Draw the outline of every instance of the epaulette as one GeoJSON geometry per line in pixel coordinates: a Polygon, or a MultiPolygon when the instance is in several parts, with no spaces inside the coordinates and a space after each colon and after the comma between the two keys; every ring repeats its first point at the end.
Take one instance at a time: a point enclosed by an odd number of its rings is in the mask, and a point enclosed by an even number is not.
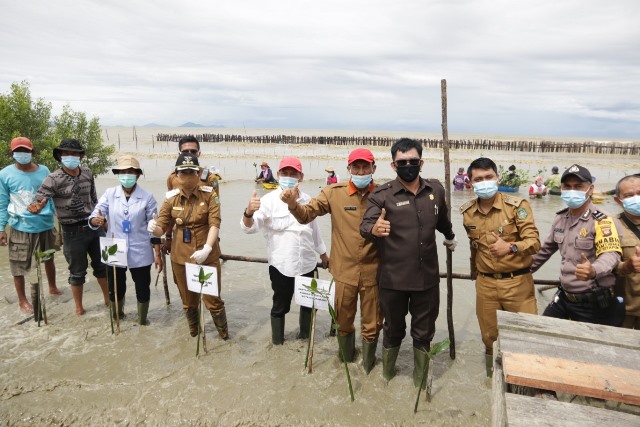
{"type": "Polygon", "coordinates": [[[425,178],[425,181],[430,184],[435,184],[440,186],[444,188],[442,184],[438,179],[434,178],[425,178]]]}
{"type": "Polygon", "coordinates": [[[204,192],[211,192],[213,191],[213,187],[211,186],[199,186],[200,190],[204,192]]]}
{"type": "Polygon", "coordinates": [[[474,198],[464,203],[460,208],[460,213],[466,212],[465,211],[476,203],[477,203],[477,198],[474,198]]]}
{"type": "Polygon", "coordinates": [[[391,188],[391,182],[387,182],[378,186],[373,190],[372,194],[387,190],[391,188]]]}
{"type": "Polygon", "coordinates": [[[607,215],[601,211],[595,210],[591,212],[591,214],[594,218],[596,221],[600,221],[603,219],[607,218],[607,215]]]}
{"type": "Polygon", "coordinates": [[[179,194],[180,190],[178,189],[174,189],[165,193],[165,198],[168,199],[178,194],[179,194]]]}
{"type": "Polygon", "coordinates": [[[503,199],[505,203],[513,206],[517,207],[522,203],[523,199],[523,198],[507,195],[503,195],[503,199]]]}
{"type": "Polygon", "coordinates": [[[556,215],[565,213],[570,209],[567,207],[564,208],[556,212],[556,215]]]}

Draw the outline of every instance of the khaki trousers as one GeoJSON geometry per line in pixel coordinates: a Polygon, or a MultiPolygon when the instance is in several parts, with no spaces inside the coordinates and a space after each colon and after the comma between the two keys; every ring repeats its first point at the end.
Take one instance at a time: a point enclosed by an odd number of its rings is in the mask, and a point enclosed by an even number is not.
{"type": "Polygon", "coordinates": [[[483,342],[486,348],[486,354],[493,354],[493,344],[497,339],[498,335],[497,320],[497,311],[519,312],[531,314],[538,314],[532,273],[528,273],[508,279],[496,279],[478,274],[476,282],[476,312],[483,342]]]}
{"type": "Polygon", "coordinates": [[[355,286],[335,281],[336,288],[335,293],[335,309],[341,335],[343,336],[355,332],[354,322],[357,310],[358,295],[360,299],[361,325],[361,335],[367,342],[371,342],[377,339],[382,328],[382,313],[379,302],[378,291],[377,285],[370,286],[366,286],[359,284],[355,286]]]}
{"type": "MultiPolygon", "coordinates": [[[[190,291],[188,290],[186,278],[186,270],[184,264],[178,264],[172,261],[173,274],[182,300],[184,310],[189,308],[196,309],[198,308],[199,300],[199,293],[190,291]]],[[[224,310],[224,301],[219,297],[203,294],[203,301],[206,309],[208,309],[211,313],[216,315],[220,313],[224,310]]],[[[211,265],[217,269],[218,285],[218,292],[220,295],[221,285],[221,274],[220,263],[211,265]]]]}

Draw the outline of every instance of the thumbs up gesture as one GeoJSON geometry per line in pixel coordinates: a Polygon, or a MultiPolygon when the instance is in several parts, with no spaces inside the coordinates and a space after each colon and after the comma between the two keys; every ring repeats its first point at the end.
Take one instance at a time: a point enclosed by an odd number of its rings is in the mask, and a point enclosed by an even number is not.
{"type": "Polygon", "coordinates": [[[162,234],[162,230],[157,226],[157,217],[155,211],[152,215],[152,219],[149,222],[147,227],[147,231],[158,237],[162,234]]]}
{"type": "Polygon", "coordinates": [[[35,201],[30,204],[27,208],[28,211],[33,214],[38,214],[45,206],[48,200],[45,196],[40,202],[35,201]]]}
{"type": "Polygon", "coordinates": [[[640,273],[640,246],[636,246],[635,249],[635,254],[629,258],[624,262],[626,271],[629,273],[640,273]]]}
{"type": "Polygon", "coordinates": [[[391,229],[391,222],[385,219],[386,215],[386,209],[382,207],[381,212],[379,217],[373,227],[371,231],[372,234],[377,237],[386,237],[390,235],[391,229]]]}
{"type": "Polygon", "coordinates": [[[98,215],[92,218],[91,220],[91,224],[95,227],[99,227],[103,225],[104,225],[105,219],[102,214],[101,209],[98,209],[98,215]]]}
{"type": "Polygon", "coordinates": [[[492,231],[491,233],[496,240],[495,242],[488,246],[489,249],[492,255],[496,257],[501,257],[511,253],[511,245],[503,240],[501,236],[492,231]]]}
{"type": "Polygon", "coordinates": [[[253,192],[245,212],[248,217],[252,216],[255,212],[256,211],[260,209],[261,203],[256,190],[253,190],[253,192]]]}
{"type": "Polygon", "coordinates": [[[581,255],[581,263],[577,264],[576,268],[576,272],[575,274],[577,279],[585,281],[592,279],[596,276],[596,272],[591,263],[587,258],[583,252],[581,255]]]}
{"type": "Polygon", "coordinates": [[[298,188],[299,184],[297,182],[292,189],[287,189],[283,190],[280,197],[282,201],[288,205],[289,209],[295,209],[297,203],[296,201],[299,195],[299,191],[298,188]]]}

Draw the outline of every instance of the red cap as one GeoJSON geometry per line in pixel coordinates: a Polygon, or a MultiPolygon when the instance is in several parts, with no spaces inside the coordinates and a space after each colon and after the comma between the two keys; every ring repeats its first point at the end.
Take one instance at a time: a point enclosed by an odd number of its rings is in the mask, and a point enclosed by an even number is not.
{"type": "Polygon", "coordinates": [[[283,168],[290,167],[302,173],[302,167],[301,163],[299,159],[295,157],[286,157],[281,160],[281,161],[278,168],[278,171],[282,170],[283,168]]]}
{"type": "Polygon", "coordinates": [[[375,161],[372,153],[370,150],[363,148],[358,148],[354,150],[349,154],[348,163],[349,165],[358,160],[363,160],[369,163],[373,163],[375,161]]]}
{"type": "Polygon", "coordinates": [[[26,148],[30,150],[33,150],[33,145],[30,139],[29,139],[25,137],[15,137],[11,142],[11,151],[13,151],[16,149],[21,147],[26,148]]]}

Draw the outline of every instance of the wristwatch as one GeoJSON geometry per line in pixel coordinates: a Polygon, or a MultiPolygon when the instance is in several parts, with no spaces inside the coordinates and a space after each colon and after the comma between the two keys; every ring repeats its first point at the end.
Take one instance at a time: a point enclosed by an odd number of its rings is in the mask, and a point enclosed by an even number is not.
{"type": "Polygon", "coordinates": [[[247,218],[252,218],[253,216],[253,214],[249,215],[250,214],[247,214],[246,208],[243,212],[243,216],[247,218]]]}
{"type": "Polygon", "coordinates": [[[511,252],[514,253],[518,252],[518,248],[516,244],[512,244],[511,247],[511,252]]]}

